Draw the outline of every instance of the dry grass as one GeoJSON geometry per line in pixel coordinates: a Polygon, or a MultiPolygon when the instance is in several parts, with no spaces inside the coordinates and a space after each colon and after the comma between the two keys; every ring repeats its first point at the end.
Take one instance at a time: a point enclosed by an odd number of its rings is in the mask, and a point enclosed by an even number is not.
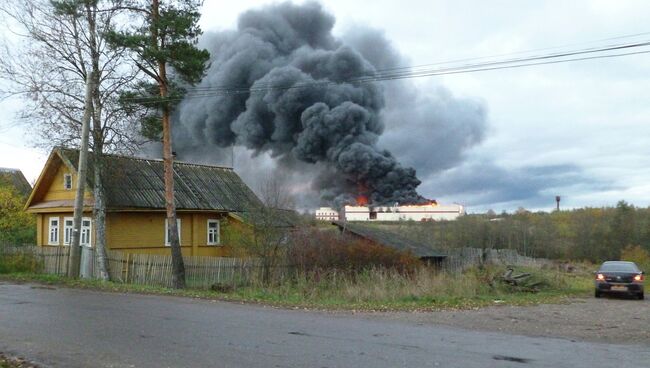
{"type": "Polygon", "coordinates": [[[376,311],[404,310],[408,311],[419,310],[465,309],[497,304],[524,305],[561,302],[572,296],[588,296],[592,290],[592,275],[586,272],[566,273],[555,270],[541,270],[517,269],[516,272],[531,272],[535,281],[541,282],[540,291],[535,293],[527,292],[494,281],[504,272],[503,268],[490,267],[483,269],[473,269],[460,274],[440,273],[428,268],[419,268],[407,274],[398,272],[394,269],[374,268],[357,273],[348,271],[306,272],[285,278],[270,285],[264,285],[261,281],[247,286],[236,286],[231,290],[214,291],[202,289],[175,290],[162,287],[147,286],[90,280],[73,280],[62,277],[49,275],[20,274],[0,275],[0,278],[18,281],[34,281],[80,288],[88,288],[109,291],[173,295],[200,298],[260,303],[288,307],[376,311]]]}
{"type": "Polygon", "coordinates": [[[591,286],[589,277],[585,275],[576,275],[546,270],[518,270],[532,273],[532,280],[540,283],[539,292],[535,293],[525,292],[499,282],[498,278],[504,272],[503,268],[492,267],[483,269],[472,269],[462,274],[441,273],[431,269],[422,267],[408,274],[398,272],[393,269],[375,268],[356,273],[336,271],[302,273],[283,282],[268,286],[258,285],[236,289],[234,293],[240,297],[262,301],[273,301],[290,304],[341,307],[348,309],[432,309],[450,307],[471,307],[489,304],[497,300],[519,304],[527,304],[574,295],[585,295],[591,286]]]}

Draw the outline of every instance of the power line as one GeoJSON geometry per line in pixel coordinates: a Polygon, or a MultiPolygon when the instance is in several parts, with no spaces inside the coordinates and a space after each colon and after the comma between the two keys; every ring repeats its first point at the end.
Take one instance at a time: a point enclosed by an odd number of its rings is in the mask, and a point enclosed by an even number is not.
{"type": "Polygon", "coordinates": [[[574,43],[562,45],[519,51],[485,56],[477,57],[473,57],[443,61],[428,64],[424,64],[417,66],[409,66],[391,68],[397,70],[418,68],[430,66],[448,64],[458,62],[489,59],[497,57],[517,55],[525,54],[533,52],[561,49],[563,48],[591,44],[599,42],[615,40],[650,35],[650,32],[643,32],[641,33],[629,34],[584,42],[574,43]]]}
{"type": "MultiPolygon", "coordinates": [[[[554,64],[566,62],[581,61],[604,58],[610,58],[624,56],[650,53],[650,50],[632,52],[585,57],[561,60],[554,60],[539,62],[502,66],[463,70],[436,72],[432,73],[398,78],[400,79],[446,75],[497,70],[505,69],[526,67],[530,66],[554,64]]],[[[244,91],[243,90],[233,91],[213,92],[193,95],[182,98],[170,99],[179,101],[185,98],[189,98],[210,97],[218,95],[231,94],[254,93],[272,90],[285,90],[312,87],[322,87],[337,84],[336,82],[328,82],[320,82],[309,85],[301,85],[283,86],[269,87],[261,89],[252,89],[244,91]]],[[[397,78],[392,79],[370,80],[356,82],[361,84],[381,81],[386,80],[393,80],[397,78]]]]}
{"type": "MultiPolygon", "coordinates": [[[[500,60],[481,63],[467,64],[442,68],[433,68],[400,72],[389,72],[394,69],[377,70],[374,74],[333,81],[328,80],[294,84],[289,86],[275,85],[271,83],[259,83],[252,86],[225,86],[199,87],[188,90],[185,96],[177,98],[168,98],[167,101],[178,101],[188,98],[198,98],[222,95],[256,93],[274,90],[284,90],[302,88],[320,88],[341,83],[362,84],[393,80],[475,72],[523,67],[607,58],[649,53],[650,50],[612,54],[599,55],[583,57],[566,58],[572,56],[599,53],[650,46],[650,41],[631,43],[619,44],[540,55],[534,55],[529,57],[500,60]]],[[[132,98],[126,99],[143,103],[160,103],[159,97],[132,98]]]]}
{"type": "MultiPolygon", "coordinates": [[[[389,78],[398,77],[404,75],[411,75],[419,73],[425,73],[466,69],[513,63],[555,58],[559,58],[584,54],[612,51],[628,48],[642,47],[650,45],[650,41],[647,41],[638,43],[618,44],[556,53],[540,55],[534,55],[529,57],[500,60],[471,64],[465,64],[458,66],[452,66],[444,68],[417,70],[412,70],[400,73],[388,73],[385,71],[390,71],[395,69],[383,69],[377,70],[372,74],[350,78],[340,82],[355,82],[366,79],[389,78]]],[[[264,88],[266,86],[272,86],[272,83],[256,83],[255,87],[242,85],[238,86],[215,86],[197,87],[188,89],[188,93],[203,91],[232,91],[238,89],[264,88]]],[[[423,66],[415,66],[410,69],[417,69],[423,66]]],[[[303,83],[306,85],[311,83],[303,83]]]]}

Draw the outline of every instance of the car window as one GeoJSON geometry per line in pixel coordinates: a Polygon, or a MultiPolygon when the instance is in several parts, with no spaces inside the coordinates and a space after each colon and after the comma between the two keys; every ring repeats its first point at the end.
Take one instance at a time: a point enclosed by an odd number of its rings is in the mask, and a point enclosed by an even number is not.
{"type": "Polygon", "coordinates": [[[635,264],[631,263],[604,263],[600,268],[601,271],[618,272],[637,272],[639,271],[635,264]]]}

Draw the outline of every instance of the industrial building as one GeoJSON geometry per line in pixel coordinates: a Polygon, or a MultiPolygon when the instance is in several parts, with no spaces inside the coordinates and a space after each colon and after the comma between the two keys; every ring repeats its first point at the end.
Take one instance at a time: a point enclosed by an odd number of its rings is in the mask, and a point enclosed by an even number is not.
{"type": "Polygon", "coordinates": [[[345,206],[343,210],[343,219],[350,221],[427,221],[454,220],[460,216],[465,214],[465,210],[463,206],[458,204],[445,205],[441,205],[434,202],[421,205],[410,205],[380,206],[375,207],[363,206],[345,206]]]}
{"type": "Polygon", "coordinates": [[[315,216],[316,220],[333,221],[338,221],[339,219],[339,212],[334,209],[330,207],[320,207],[317,211],[316,209],[315,216]]]}

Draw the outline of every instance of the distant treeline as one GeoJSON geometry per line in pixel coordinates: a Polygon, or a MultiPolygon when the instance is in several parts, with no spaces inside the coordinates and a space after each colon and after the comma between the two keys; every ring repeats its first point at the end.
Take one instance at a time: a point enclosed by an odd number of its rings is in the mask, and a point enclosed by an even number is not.
{"type": "Polygon", "coordinates": [[[435,248],[441,250],[460,247],[499,248],[515,249],[523,255],[556,259],[588,260],[594,262],[600,262],[606,259],[618,259],[626,246],[638,246],[650,252],[650,208],[638,208],[621,200],[616,207],[594,208],[586,208],[548,213],[544,212],[534,213],[521,209],[514,214],[505,214],[497,215],[493,213],[463,216],[455,221],[422,223],[406,222],[398,225],[376,224],[398,231],[403,235],[419,241],[425,242],[435,248]]]}

